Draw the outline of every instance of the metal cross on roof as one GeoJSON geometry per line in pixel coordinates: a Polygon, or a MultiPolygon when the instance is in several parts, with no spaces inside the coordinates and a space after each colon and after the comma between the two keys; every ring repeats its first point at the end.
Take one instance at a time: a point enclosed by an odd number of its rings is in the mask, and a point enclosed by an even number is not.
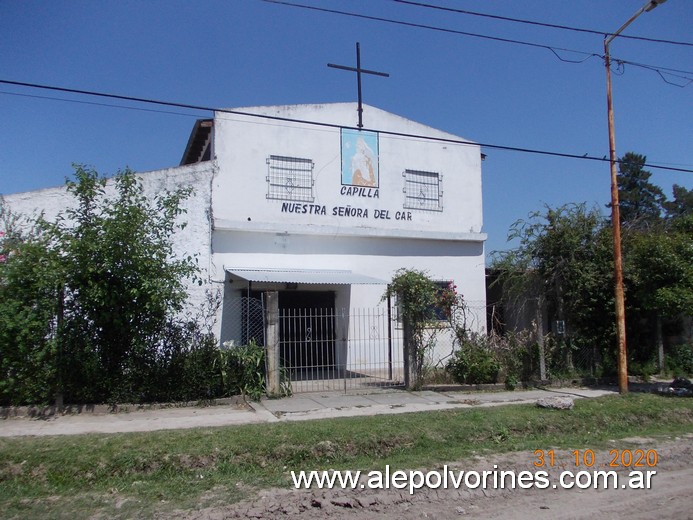
{"type": "Polygon", "coordinates": [[[357,73],[358,101],[358,128],[363,128],[362,117],[363,110],[362,105],[362,98],[361,75],[363,73],[385,77],[389,77],[388,73],[370,70],[361,68],[360,45],[357,41],[356,46],[356,50],[357,64],[356,68],[328,63],[328,67],[336,68],[357,73]]]}

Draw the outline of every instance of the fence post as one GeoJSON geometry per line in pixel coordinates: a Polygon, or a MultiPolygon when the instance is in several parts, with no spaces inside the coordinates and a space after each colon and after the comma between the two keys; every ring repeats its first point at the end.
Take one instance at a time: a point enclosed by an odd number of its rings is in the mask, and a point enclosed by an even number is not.
{"type": "Polygon", "coordinates": [[[412,333],[412,326],[407,316],[403,316],[403,335],[404,357],[404,381],[406,390],[418,390],[420,383],[420,376],[418,366],[416,343],[412,333]]]}
{"type": "Polygon", "coordinates": [[[664,347],[662,329],[662,321],[660,313],[658,311],[656,318],[656,339],[658,354],[658,365],[659,373],[664,374],[665,368],[664,347]]]}
{"type": "Polygon", "coordinates": [[[266,389],[268,396],[272,397],[280,395],[280,348],[279,344],[280,340],[279,322],[278,291],[265,291],[265,328],[266,362],[266,389]]]}
{"type": "Polygon", "coordinates": [[[393,377],[393,366],[392,362],[393,352],[392,324],[392,303],[391,296],[388,292],[387,297],[387,324],[388,346],[388,380],[392,381],[393,377]]]}
{"type": "Polygon", "coordinates": [[[540,296],[536,301],[535,318],[535,334],[536,340],[539,350],[540,376],[540,380],[543,381],[547,380],[544,335],[543,312],[543,300],[540,296]]]}

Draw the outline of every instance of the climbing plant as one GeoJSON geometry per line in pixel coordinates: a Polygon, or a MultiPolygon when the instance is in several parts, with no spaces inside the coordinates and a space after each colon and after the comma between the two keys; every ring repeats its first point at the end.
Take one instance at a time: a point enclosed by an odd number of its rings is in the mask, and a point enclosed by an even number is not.
{"type": "Polygon", "coordinates": [[[404,328],[406,356],[408,360],[411,379],[408,385],[412,388],[418,388],[421,384],[421,379],[427,355],[435,344],[435,335],[439,329],[437,325],[441,318],[447,319],[454,311],[457,299],[454,295],[455,290],[453,286],[442,288],[424,272],[416,269],[400,269],[395,274],[382,299],[396,298],[399,314],[404,328]]]}

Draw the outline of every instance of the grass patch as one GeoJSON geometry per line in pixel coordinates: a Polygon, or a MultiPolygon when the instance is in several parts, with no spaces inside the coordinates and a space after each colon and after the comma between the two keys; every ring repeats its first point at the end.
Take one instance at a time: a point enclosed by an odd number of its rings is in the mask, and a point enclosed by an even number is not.
{"type": "Polygon", "coordinates": [[[100,434],[30,438],[0,438],[0,506],[4,518],[87,518],[98,512],[109,518],[140,516],[180,508],[203,507],[239,500],[260,487],[290,487],[290,470],[337,469],[381,469],[386,464],[402,469],[426,467],[463,458],[475,453],[560,448],[600,448],[609,440],[632,436],[674,435],[693,431],[693,399],[676,399],[644,394],[577,400],[573,411],[547,410],[525,405],[285,423],[126,434],[100,434]]]}

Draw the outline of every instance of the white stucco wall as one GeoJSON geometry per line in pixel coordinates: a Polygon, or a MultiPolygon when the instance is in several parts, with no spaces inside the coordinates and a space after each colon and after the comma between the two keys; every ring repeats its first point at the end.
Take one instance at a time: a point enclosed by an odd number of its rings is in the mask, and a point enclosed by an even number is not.
{"type": "MultiPolygon", "coordinates": [[[[292,122],[267,120],[219,112],[215,118],[215,154],[220,168],[213,182],[212,202],[214,218],[212,272],[215,280],[223,281],[229,268],[334,269],[351,271],[388,281],[399,268],[413,268],[426,271],[432,279],[455,282],[474,313],[470,323],[476,330],[485,331],[485,271],[481,189],[481,153],[478,145],[439,142],[416,138],[385,135],[383,131],[430,136],[456,140],[460,138],[366,105],[363,110],[365,127],[378,129],[379,176],[377,188],[356,189],[342,184],[342,141],[339,127],[328,128],[292,122]],[[313,202],[293,202],[268,197],[268,157],[273,155],[313,160],[313,202]],[[405,169],[442,174],[442,210],[436,211],[405,208],[405,169]],[[346,216],[346,208],[359,208],[360,216],[346,216]]],[[[353,102],[340,104],[242,108],[238,111],[351,126],[356,117],[356,106],[353,102]]],[[[318,286],[304,285],[296,290],[335,290],[337,307],[370,308],[380,305],[385,285],[318,286]]],[[[256,284],[252,288],[283,290],[284,286],[256,284]]],[[[240,294],[241,286],[236,284],[225,291],[240,294]]]]}
{"type": "MultiPolygon", "coordinates": [[[[186,227],[176,232],[173,237],[174,250],[178,258],[197,255],[203,281],[210,279],[208,274],[211,263],[211,183],[216,165],[212,161],[186,166],[142,173],[137,175],[143,186],[145,194],[149,196],[159,195],[178,188],[192,186],[194,190],[193,195],[181,204],[187,212],[179,217],[179,222],[186,222],[186,227]]],[[[67,209],[76,205],[75,198],[62,186],[2,196],[6,205],[14,212],[31,217],[42,213],[47,220],[52,221],[67,209]]],[[[189,310],[200,310],[205,303],[205,290],[215,288],[214,284],[207,283],[200,286],[189,281],[188,285],[189,299],[189,310]]],[[[106,196],[112,196],[114,192],[113,184],[109,181],[106,188],[106,196]]]]}
{"type": "MultiPolygon", "coordinates": [[[[481,155],[479,146],[474,144],[455,144],[379,134],[379,182],[376,188],[354,188],[342,184],[342,157],[340,129],[311,126],[300,123],[266,120],[218,112],[215,119],[215,152],[220,169],[213,182],[214,250],[215,277],[222,279],[224,267],[344,268],[389,279],[396,268],[413,267],[429,270],[433,278],[451,279],[458,275],[458,285],[468,287],[474,300],[484,300],[484,273],[481,183],[481,155]],[[314,163],[313,202],[268,199],[268,159],[270,155],[312,159],[314,163]],[[438,211],[405,208],[404,170],[436,172],[442,175],[442,210],[438,211]],[[358,216],[345,216],[348,208],[361,210],[358,216]]],[[[243,108],[238,111],[335,124],[349,124],[356,117],[355,103],[333,104],[243,108]]],[[[383,131],[430,136],[456,140],[460,138],[366,105],[363,118],[367,126],[383,131]]]]}
{"type": "MultiPolygon", "coordinates": [[[[375,189],[352,190],[342,185],[340,128],[328,128],[297,123],[282,122],[218,113],[215,118],[215,152],[221,169],[214,183],[213,198],[215,225],[217,229],[269,230],[281,232],[292,226],[310,226],[305,232],[319,234],[346,234],[436,238],[484,239],[479,235],[482,227],[480,148],[476,144],[462,145],[379,134],[379,186],[375,189]],[[314,201],[295,206],[284,200],[267,199],[267,159],[271,155],[311,159],[314,163],[314,201]],[[442,174],[443,212],[404,209],[404,172],[408,169],[442,174]],[[360,217],[340,216],[347,207],[363,210],[360,217]]],[[[327,105],[304,105],[285,107],[257,107],[238,109],[246,112],[324,122],[334,125],[348,124],[356,117],[355,103],[340,103],[327,105]]],[[[366,105],[363,116],[368,127],[380,130],[453,139],[459,138],[366,105]]]]}

